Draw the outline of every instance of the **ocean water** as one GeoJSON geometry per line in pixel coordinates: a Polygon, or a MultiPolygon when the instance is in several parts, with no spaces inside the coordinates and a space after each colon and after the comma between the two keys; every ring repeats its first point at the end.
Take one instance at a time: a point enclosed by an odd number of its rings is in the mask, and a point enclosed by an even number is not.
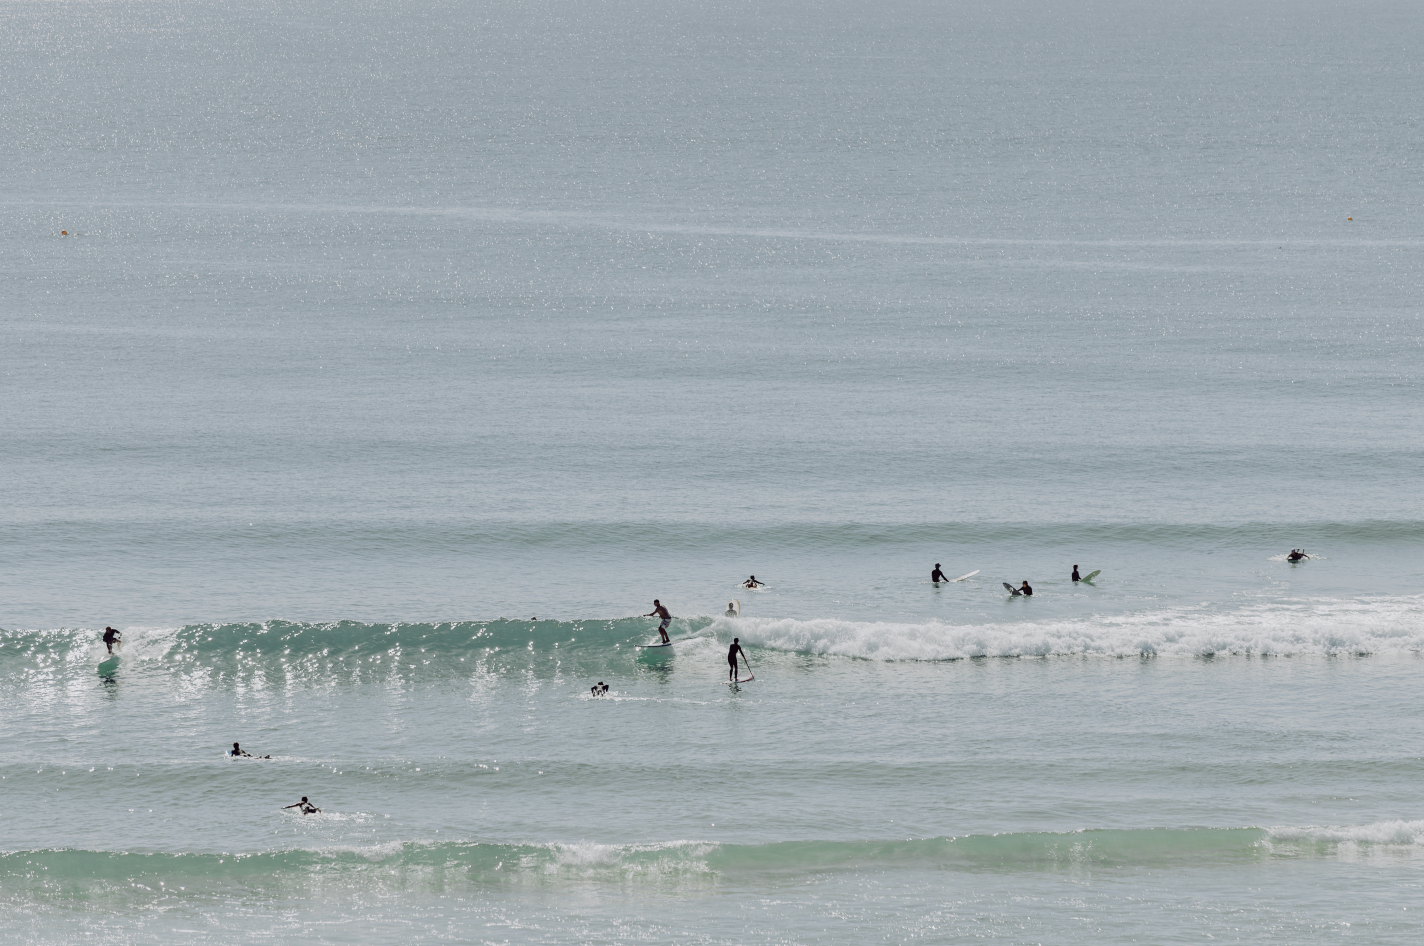
{"type": "Polygon", "coordinates": [[[0,936],[17,943],[1196,943],[1417,943],[1424,934],[1424,493],[1424,167],[1420,163],[1423,9],[1405,2],[602,2],[5,2],[0,17],[0,936]],[[646,652],[654,597],[672,608],[674,647],[646,652]],[[738,637],[756,680],[728,688],[724,655],[738,637]],[[105,624],[124,632],[119,662],[101,665],[105,624]],[[271,760],[227,759],[232,741],[271,760]],[[321,814],[283,810],[305,794],[321,814]]]}

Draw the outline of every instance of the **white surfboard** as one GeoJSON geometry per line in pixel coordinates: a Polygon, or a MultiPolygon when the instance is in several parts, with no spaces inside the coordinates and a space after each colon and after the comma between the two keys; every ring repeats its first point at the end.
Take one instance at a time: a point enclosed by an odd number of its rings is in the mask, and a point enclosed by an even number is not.
{"type": "Polygon", "coordinates": [[[733,599],[728,602],[724,617],[739,617],[741,613],[741,606],[739,600],[733,599]]]}
{"type": "Polygon", "coordinates": [[[979,574],[980,570],[976,570],[954,579],[952,579],[952,582],[959,582],[978,574],[979,574]]]}
{"type": "Polygon", "coordinates": [[[665,642],[659,641],[650,642],[643,645],[639,645],[639,649],[651,649],[671,647],[674,641],[670,640],[665,642]]]}

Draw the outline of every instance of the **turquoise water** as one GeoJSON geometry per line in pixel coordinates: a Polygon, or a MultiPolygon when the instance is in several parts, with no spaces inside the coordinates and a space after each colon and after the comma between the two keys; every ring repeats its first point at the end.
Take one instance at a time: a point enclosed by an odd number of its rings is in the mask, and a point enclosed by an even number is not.
{"type": "Polygon", "coordinates": [[[1405,4],[652,4],[16,3],[0,8],[0,404],[0,932],[14,942],[958,943],[1323,942],[1415,943],[1424,857],[1419,702],[1424,649],[1421,253],[1416,6],[1405,4]],[[645,652],[653,597],[672,608],[674,648],[645,652]],[[728,689],[724,655],[737,636],[757,680],[728,689]],[[126,639],[117,667],[99,672],[106,624],[126,639]],[[232,741],[272,760],[226,759],[232,741]],[[321,814],[282,811],[307,794],[321,814]]]}

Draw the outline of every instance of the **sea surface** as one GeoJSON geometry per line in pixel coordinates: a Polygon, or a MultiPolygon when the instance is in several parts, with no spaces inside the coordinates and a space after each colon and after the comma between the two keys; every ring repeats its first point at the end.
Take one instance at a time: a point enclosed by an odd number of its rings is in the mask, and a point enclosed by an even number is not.
{"type": "Polygon", "coordinates": [[[1103,944],[1200,942],[1418,944],[1424,931],[1424,6],[1408,2],[902,2],[233,0],[0,2],[0,940],[21,944],[1103,944]],[[673,647],[645,651],[654,597],[671,609],[673,647]],[[726,686],[732,640],[745,647],[754,681],[726,686]],[[104,626],[122,630],[120,659],[105,662],[104,626]],[[232,742],[268,760],[225,757],[232,742]]]}

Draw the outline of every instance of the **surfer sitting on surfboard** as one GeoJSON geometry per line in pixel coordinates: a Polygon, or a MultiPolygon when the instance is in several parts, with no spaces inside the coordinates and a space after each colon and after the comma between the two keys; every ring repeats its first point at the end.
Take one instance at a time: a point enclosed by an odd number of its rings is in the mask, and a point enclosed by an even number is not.
{"type": "Polygon", "coordinates": [[[103,640],[106,645],[108,653],[112,654],[116,642],[120,644],[122,643],[119,630],[107,625],[103,636],[103,640]]]}
{"type": "Polygon", "coordinates": [[[260,757],[255,756],[241,749],[238,742],[234,742],[230,755],[235,758],[260,758],[271,759],[270,754],[266,756],[260,757]]]}
{"type": "Polygon", "coordinates": [[[755,588],[760,587],[764,584],[756,580],[754,575],[751,575],[748,580],[742,583],[742,587],[749,588],[755,588]]]}
{"type": "Polygon", "coordinates": [[[729,663],[729,678],[731,682],[736,682],[738,678],[738,653],[743,659],[747,659],[745,653],[739,645],[739,638],[735,638],[731,646],[730,646],[727,659],[729,663]]]}
{"type": "Polygon", "coordinates": [[[658,629],[661,636],[661,640],[664,644],[670,641],[667,631],[671,618],[671,616],[667,608],[661,605],[658,599],[654,599],[654,610],[643,616],[657,616],[662,619],[658,629]]]}

